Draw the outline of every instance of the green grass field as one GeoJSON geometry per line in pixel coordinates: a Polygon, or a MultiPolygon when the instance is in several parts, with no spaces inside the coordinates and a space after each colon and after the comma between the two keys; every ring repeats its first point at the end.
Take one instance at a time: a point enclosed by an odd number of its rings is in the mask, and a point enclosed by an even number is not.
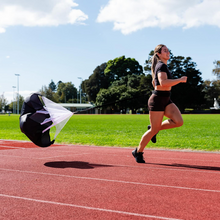
{"type": "MultiPolygon", "coordinates": [[[[56,143],[78,144],[85,145],[110,146],[127,147],[134,147],[138,145],[141,137],[146,130],[149,123],[149,115],[73,115],[56,139],[56,143]]],[[[156,145],[150,142],[147,147],[156,148],[184,149],[214,151],[220,151],[220,139],[219,135],[220,131],[220,114],[188,115],[187,115],[183,115],[184,123],[183,127],[161,131],[158,135],[156,145]]],[[[19,115],[0,115],[0,139],[21,140],[29,140],[20,130],[19,125],[19,115]]],[[[54,133],[54,129],[52,129],[51,136],[53,137],[54,133]]]]}

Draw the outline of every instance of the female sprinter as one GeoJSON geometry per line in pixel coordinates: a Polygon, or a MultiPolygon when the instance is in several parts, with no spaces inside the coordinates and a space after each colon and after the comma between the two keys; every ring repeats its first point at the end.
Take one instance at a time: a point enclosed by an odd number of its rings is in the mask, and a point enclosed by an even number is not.
{"type": "Polygon", "coordinates": [[[148,130],[142,137],[139,146],[131,153],[135,158],[137,163],[145,163],[143,156],[143,151],[145,147],[151,139],[155,144],[156,140],[156,135],[160,130],[169,129],[182,126],[183,124],[183,120],[180,112],[178,108],[172,101],[170,98],[171,92],[170,92],[172,87],[180,83],[186,83],[187,79],[186,75],[177,79],[172,79],[172,75],[169,70],[167,66],[167,62],[170,57],[170,53],[168,49],[165,45],[161,44],[155,48],[153,57],[152,58],[152,65],[151,69],[153,81],[152,82],[154,89],[148,101],[149,114],[150,122],[151,126],[148,126],[148,130]],[[169,119],[163,121],[164,115],[169,119]]]}

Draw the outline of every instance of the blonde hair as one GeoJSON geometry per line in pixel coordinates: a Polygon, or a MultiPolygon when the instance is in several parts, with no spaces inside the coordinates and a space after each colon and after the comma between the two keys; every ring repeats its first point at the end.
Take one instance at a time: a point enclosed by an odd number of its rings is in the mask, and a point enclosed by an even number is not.
{"type": "Polygon", "coordinates": [[[155,69],[157,62],[158,64],[159,58],[158,56],[157,53],[161,53],[162,46],[163,47],[166,45],[160,44],[158,45],[157,45],[154,51],[154,54],[151,59],[152,64],[151,69],[153,81],[155,77],[155,69]]]}

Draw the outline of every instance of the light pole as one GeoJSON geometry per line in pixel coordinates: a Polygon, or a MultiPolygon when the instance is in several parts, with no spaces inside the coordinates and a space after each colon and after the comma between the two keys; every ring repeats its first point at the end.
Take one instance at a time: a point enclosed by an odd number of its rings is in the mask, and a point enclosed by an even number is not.
{"type": "Polygon", "coordinates": [[[20,75],[19,74],[15,74],[16,77],[17,75],[17,114],[19,114],[19,77],[20,75]]]}
{"type": "Polygon", "coordinates": [[[84,80],[80,77],[77,78],[80,79],[81,79],[80,88],[80,105],[81,103],[81,90],[82,80],[84,80]]]}
{"type": "Polygon", "coordinates": [[[12,85],[13,91],[13,113],[14,115],[16,111],[16,107],[14,95],[14,89],[17,87],[13,86],[12,85]]]}

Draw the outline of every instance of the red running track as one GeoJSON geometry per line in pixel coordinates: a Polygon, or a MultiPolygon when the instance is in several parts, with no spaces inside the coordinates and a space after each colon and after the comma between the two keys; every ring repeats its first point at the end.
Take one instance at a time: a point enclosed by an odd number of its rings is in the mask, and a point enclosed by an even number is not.
{"type": "Polygon", "coordinates": [[[155,150],[145,149],[145,155],[146,164],[137,164],[131,154],[132,148],[123,148],[65,145],[54,145],[47,148],[40,148],[29,142],[0,140],[0,219],[8,220],[39,219],[51,220],[80,219],[84,220],[97,219],[164,219],[207,220],[212,219],[216,220],[220,218],[220,154],[216,153],[187,152],[181,151],[155,150]]]}

